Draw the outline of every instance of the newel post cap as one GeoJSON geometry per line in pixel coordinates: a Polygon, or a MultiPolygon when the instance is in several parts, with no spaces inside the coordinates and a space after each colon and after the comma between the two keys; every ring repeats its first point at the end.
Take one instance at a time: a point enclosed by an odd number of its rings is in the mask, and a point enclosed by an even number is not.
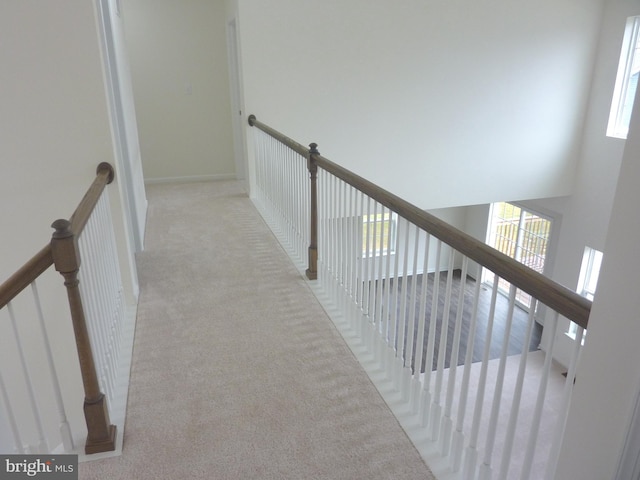
{"type": "Polygon", "coordinates": [[[69,220],[65,219],[58,219],[52,223],[51,227],[55,229],[55,231],[52,235],[52,238],[57,239],[62,239],[67,238],[73,236],[73,232],[71,230],[71,224],[69,220]]]}
{"type": "Polygon", "coordinates": [[[108,173],[107,184],[111,184],[113,181],[115,177],[115,171],[113,167],[110,163],[106,162],[102,162],[97,166],[96,173],[96,174],[100,174],[101,172],[106,170],[108,173]]]}

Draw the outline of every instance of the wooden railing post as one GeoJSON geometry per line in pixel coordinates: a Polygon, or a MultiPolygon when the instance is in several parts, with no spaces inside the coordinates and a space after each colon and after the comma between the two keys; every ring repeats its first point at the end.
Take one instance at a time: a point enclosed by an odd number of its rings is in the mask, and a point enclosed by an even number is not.
{"type": "Polygon", "coordinates": [[[308,279],[313,280],[317,279],[317,260],[318,256],[317,249],[317,238],[318,230],[317,225],[318,221],[317,212],[317,172],[318,168],[316,158],[319,153],[316,142],[309,145],[308,167],[310,174],[311,187],[310,190],[310,243],[308,251],[308,268],[305,273],[308,279]]]}
{"type": "Polygon", "coordinates": [[[85,395],[84,406],[84,411],[88,434],[85,446],[85,454],[91,454],[115,450],[116,426],[111,425],[107,408],[106,398],[100,390],[81,297],[79,287],[78,275],[80,264],[80,259],[77,247],[77,239],[71,228],[71,223],[67,220],[61,219],[56,221],[51,225],[55,230],[51,241],[52,253],[55,269],[62,274],[67,291],[79,360],[85,395]]]}

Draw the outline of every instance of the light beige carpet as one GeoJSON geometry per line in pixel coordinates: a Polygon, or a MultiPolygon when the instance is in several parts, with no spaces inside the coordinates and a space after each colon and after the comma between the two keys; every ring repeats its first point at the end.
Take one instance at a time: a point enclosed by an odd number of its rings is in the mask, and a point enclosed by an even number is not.
{"type": "Polygon", "coordinates": [[[433,476],[303,280],[259,216],[238,182],[217,182],[150,186],[146,249],[138,258],[141,288],[123,452],[121,457],[84,463],[79,466],[80,479],[346,479],[433,479],[433,476]]]}

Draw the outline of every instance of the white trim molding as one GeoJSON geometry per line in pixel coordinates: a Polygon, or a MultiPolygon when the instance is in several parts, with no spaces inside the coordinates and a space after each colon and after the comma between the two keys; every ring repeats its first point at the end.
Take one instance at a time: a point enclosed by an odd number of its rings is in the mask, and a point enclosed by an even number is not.
{"type": "Polygon", "coordinates": [[[146,185],[170,183],[184,183],[205,182],[225,180],[236,180],[237,178],[235,174],[218,174],[214,175],[202,175],[192,176],[170,177],[148,178],[144,180],[146,185]]]}

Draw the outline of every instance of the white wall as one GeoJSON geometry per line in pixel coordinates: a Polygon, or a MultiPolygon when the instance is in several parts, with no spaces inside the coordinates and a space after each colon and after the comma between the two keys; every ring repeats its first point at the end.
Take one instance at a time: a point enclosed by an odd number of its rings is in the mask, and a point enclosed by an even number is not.
{"type": "MultiPolygon", "coordinates": [[[[605,253],[598,286],[589,323],[589,330],[578,371],[557,478],[613,479],[618,466],[640,385],[640,350],[637,345],[640,334],[640,298],[635,290],[640,257],[637,253],[640,240],[640,217],[637,212],[640,196],[638,185],[640,181],[640,95],[637,94],[635,107],[613,204],[613,210],[604,249],[605,253]]],[[[640,446],[636,445],[635,453],[640,452],[640,446]]]]}
{"type": "MultiPolygon", "coordinates": [[[[416,239],[416,230],[412,225],[407,231],[407,222],[398,218],[397,237],[397,243],[398,247],[395,254],[398,265],[398,272],[401,276],[404,272],[405,245],[408,245],[407,258],[407,275],[425,273],[424,259],[426,247],[426,238],[421,230],[418,240],[417,258],[414,258],[416,239]]],[[[451,251],[446,245],[442,243],[440,262],[437,262],[437,247],[438,241],[434,236],[429,239],[428,261],[426,266],[427,272],[444,271],[448,269],[451,251]]],[[[466,208],[462,207],[447,208],[430,210],[428,213],[456,228],[463,230],[466,222],[466,208]]],[[[462,259],[460,255],[454,253],[454,269],[460,269],[462,265],[462,259]]]]}
{"type": "Polygon", "coordinates": [[[147,181],[166,179],[206,179],[235,177],[235,172],[226,41],[225,31],[226,23],[225,4],[223,0],[121,0],[124,20],[126,40],[130,61],[144,171],[147,181]]]}
{"type": "MultiPolygon", "coordinates": [[[[576,175],[574,193],[569,197],[530,202],[531,208],[541,208],[557,213],[562,219],[558,244],[552,271],[548,273],[555,280],[571,289],[576,289],[585,245],[603,251],[616,188],[625,141],[620,139],[606,137],[606,130],[625,25],[627,17],[640,14],[640,3],[636,0],[608,0],[604,12],[597,58],[593,72],[590,100],[586,118],[579,165],[576,175]]],[[[563,322],[556,340],[556,357],[562,364],[567,364],[572,341],[563,334],[568,328],[568,322],[563,322]]]]}
{"type": "Polygon", "coordinates": [[[94,176],[96,167],[100,161],[112,161],[112,148],[93,5],[83,0],[71,0],[54,6],[34,0],[7,0],[0,3],[0,33],[2,41],[0,48],[0,113],[0,163],[2,170],[0,177],[0,216],[4,232],[0,254],[0,274],[5,275],[14,270],[26,259],[25,255],[34,253],[46,243],[52,232],[50,225],[53,220],[70,215],[94,176]]]}
{"type": "Polygon", "coordinates": [[[302,143],[318,142],[323,154],[425,209],[484,203],[507,199],[521,199],[563,195],[571,192],[602,9],[602,0],[538,0],[526,3],[497,0],[476,3],[468,0],[405,2],[382,0],[314,0],[302,2],[295,0],[239,0],[246,111],[302,143]]]}
{"type": "MultiPolygon", "coordinates": [[[[49,226],[56,218],[68,218],[95,177],[96,166],[103,161],[115,164],[94,3],[86,0],[67,0],[63,2],[43,2],[39,0],[3,0],[0,4],[0,120],[0,219],[3,234],[0,243],[0,282],[4,280],[33,255],[49,242],[53,231],[49,226]]],[[[74,431],[83,430],[82,400],[83,395],[65,291],[60,274],[50,271],[45,275],[39,287],[43,300],[46,319],[59,367],[65,367],[60,373],[74,431]]],[[[116,182],[109,187],[114,208],[113,213],[121,239],[125,227],[118,195],[118,177],[116,173],[116,182]]],[[[7,319],[4,310],[0,318],[3,339],[7,339],[7,319]]],[[[47,412],[46,421],[56,429],[57,413],[47,412]]],[[[28,335],[34,335],[26,321],[21,325],[28,335]]],[[[45,369],[35,369],[38,376],[47,376],[45,369]]],[[[38,352],[42,350],[41,343],[37,343],[38,352]]],[[[128,270],[136,268],[128,263],[128,270]]]]}

